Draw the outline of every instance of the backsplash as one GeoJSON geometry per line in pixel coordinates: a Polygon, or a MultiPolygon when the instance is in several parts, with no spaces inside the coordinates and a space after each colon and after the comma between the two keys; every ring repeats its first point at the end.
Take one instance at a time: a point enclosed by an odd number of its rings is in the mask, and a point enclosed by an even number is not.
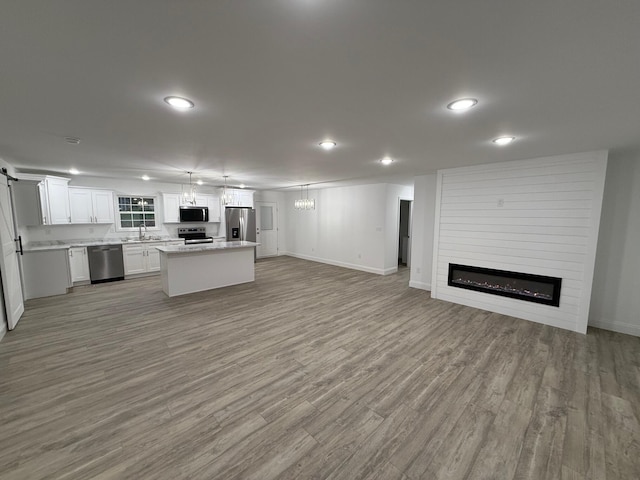
{"type": "MultiPolygon", "coordinates": [[[[135,231],[116,231],[114,225],[110,224],[102,225],[98,224],[92,225],[57,225],[20,227],[20,233],[25,244],[31,243],[42,242],[77,240],[106,240],[115,239],[120,240],[124,238],[137,238],[139,232],[135,231]]],[[[163,224],[157,229],[148,229],[147,236],[154,236],[175,238],[179,237],[177,231],[179,227],[203,226],[200,224],[192,224],[183,223],[179,224],[163,224]]],[[[207,223],[206,226],[208,236],[218,236],[220,228],[220,224],[214,223],[207,223]]]]}

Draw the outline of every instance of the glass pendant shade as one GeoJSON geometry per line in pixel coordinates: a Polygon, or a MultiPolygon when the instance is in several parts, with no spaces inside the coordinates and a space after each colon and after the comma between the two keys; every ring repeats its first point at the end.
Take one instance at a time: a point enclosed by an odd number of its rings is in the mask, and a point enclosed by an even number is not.
{"type": "Polygon", "coordinates": [[[196,185],[192,183],[192,172],[187,172],[189,175],[189,185],[182,185],[182,202],[187,204],[195,205],[196,201],[196,185]]]}
{"type": "Polygon", "coordinates": [[[315,199],[308,199],[308,185],[306,185],[307,189],[306,193],[306,197],[304,193],[304,187],[305,186],[301,185],[301,198],[294,201],[294,208],[301,210],[310,210],[315,209],[315,199]]]}

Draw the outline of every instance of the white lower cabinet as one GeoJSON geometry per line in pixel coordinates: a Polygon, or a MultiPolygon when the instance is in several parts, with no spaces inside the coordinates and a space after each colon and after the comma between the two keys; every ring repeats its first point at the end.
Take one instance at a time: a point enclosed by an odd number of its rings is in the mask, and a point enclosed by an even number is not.
{"type": "Polygon", "coordinates": [[[79,282],[89,281],[90,279],[89,265],[88,261],[87,250],[85,247],[73,247],[69,249],[69,265],[72,283],[79,282]]]}
{"type": "Polygon", "coordinates": [[[165,242],[152,243],[129,245],[123,245],[123,256],[125,271],[125,275],[131,275],[160,271],[159,251],[154,247],[165,245],[165,242]]]}
{"type": "Polygon", "coordinates": [[[63,294],[67,293],[67,288],[71,287],[71,278],[69,268],[68,252],[66,248],[38,251],[25,251],[22,260],[22,266],[24,285],[24,293],[25,299],[29,299],[63,294]]]}

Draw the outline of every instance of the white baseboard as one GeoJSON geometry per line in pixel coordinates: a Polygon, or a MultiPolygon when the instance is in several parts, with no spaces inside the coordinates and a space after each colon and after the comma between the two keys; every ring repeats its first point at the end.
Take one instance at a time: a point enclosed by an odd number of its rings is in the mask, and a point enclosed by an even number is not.
{"type": "Polygon", "coordinates": [[[589,320],[588,326],[599,328],[616,332],[640,337],[640,325],[636,325],[628,323],[603,319],[598,320],[589,320]]]}
{"type": "Polygon", "coordinates": [[[395,273],[397,273],[398,269],[398,268],[396,265],[395,267],[391,267],[383,270],[382,276],[383,275],[389,275],[395,273]]]}
{"type": "Polygon", "coordinates": [[[7,329],[6,325],[4,321],[0,321],[0,341],[1,341],[5,334],[7,329]]]}
{"type": "MultiPolygon", "coordinates": [[[[302,259],[331,265],[346,268],[372,273],[380,275],[386,275],[394,272],[389,269],[384,270],[382,269],[369,267],[361,265],[353,264],[316,257],[289,252],[287,252],[282,254],[289,256],[302,259]]],[[[397,271],[397,267],[395,267],[395,271],[397,271]]]]}
{"type": "Polygon", "coordinates": [[[413,288],[431,291],[431,285],[432,284],[423,282],[415,281],[409,281],[409,286],[413,288]]]}

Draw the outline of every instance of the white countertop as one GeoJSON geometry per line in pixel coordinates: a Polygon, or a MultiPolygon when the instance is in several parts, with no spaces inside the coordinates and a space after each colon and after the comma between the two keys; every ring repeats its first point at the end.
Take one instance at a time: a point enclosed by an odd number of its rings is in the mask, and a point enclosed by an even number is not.
{"type": "Polygon", "coordinates": [[[155,248],[161,252],[168,254],[182,254],[200,252],[215,251],[244,248],[251,248],[260,245],[259,243],[244,241],[232,241],[230,242],[218,242],[203,244],[182,245],[168,246],[159,246],[155,248]]]}
{"type": "Polygon", "coordinates": [[[25,252],[54,250],[65,249],[76,247],[96,246],[98,245],[139,244],[144,243],[144,244],[174,241],[184,241],[180,238],[165,237],[161,237],[156,239],[147,239],[143,240],[133,239],[128,240],[118,239],[113,239],[99,240],[93,239],[81,240],[71,240],[44,242],[36,242],[25,245],[23,249],[25,252]]]}

